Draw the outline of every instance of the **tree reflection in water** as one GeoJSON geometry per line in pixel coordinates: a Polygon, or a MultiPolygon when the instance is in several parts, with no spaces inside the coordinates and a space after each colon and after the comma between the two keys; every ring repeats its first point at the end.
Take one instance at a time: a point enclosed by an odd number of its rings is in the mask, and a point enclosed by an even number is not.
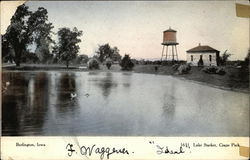
{"type": "Polygon", "coordinates": [[[122,84],[125,89],[126,89],[130,88],[131,84],[131,77],[133,73],[129,72],[123,72],[122,74],[122,78],[123,84],[122,84]]]}
{"type": "Polygon", "coordinates": [[[19,130],[22,130],[20,119],[20,118],[24,116],[26,108],[26,97],[25,93],[27,93],[27,89],[28,83],[27,79],[25,78],[23,74],[17,72],[13,72],[9,73],[3,73],[2,76],[2,83],[9,82],[10,82],[10,86],[9,86],[7,91],[2,95],[2,134],[5,135],[16,135],[14,136],[21,135],[19,130]]]}
{"type": "Polygon", "coordinates": [[[44,123],[45,114],[47,113],[48,103],[48,78],[46,73],[39,73],[41,72],[35,74],[31,73],[25,74],[18,72],[12,72],[8,73],[3,73],[3,81],[9,81],[10,85],[7,92],[3,96],[2,106],[3,130],[3,135],[19,135],[30,134],[30,131],[34,135],[41,133],[41,130],[44,123]],[[33,78],[35,80],[35,84],[34,82],[33,78]]]}
{"type": "Polygon", "coordinates": [[[125,75],[122,73],[109,73],[101,72],[98,74],[91,75],[86,72],[49,72],[2,72],[2,83],[10,82],[7,91],[2,94],[2,135],[6,136],[17,135],[50,135],[72,135],[125,136],[123,135],[136,136],[140,135],[147,136],[194,136],[198,135],[205,136],[246,136],[249,132],[249,127],[241,127],[248,126],[249,122],[248,114],[249,98],[248,94],[222,90],[166,76],[157,76],[142,74],[125,75]],[[77,95],[76,99],[71,99],[70,94],[75,92],[77,95]],[[123,85],[125,83],[130,83],[129,88],[123,85]],[[86,97],[87,92],[90,96],[86,97]],[[228,123],[229,118],[231,123],[228,123]]]}
{"type": "Polygon", "coordinates": [[[162,106],[163,111],[163,115],[166,119],[171,120],[174,118],[176,106],[175,89],[176,89],[174,84],[170,84],[170,88],[169,86],[167,90],[165,90],[165,91],[163,99],[163,108],[162,106]]]}
{"type": "Polygon", "coordinates": [[[79,98],[77,92],[76,88],[76,84],[75,79],[76,77],[74,73],[63,73],[60,77],[57,86],[57,93],[58,99],[57,97],[56,107],[61,114],[64,114],[68,112],[75,112],[76,106],[77,106],[77,102],[76,98],[79,98]],[[76,94],[76,97],[74,98],[71,97],[71,94],[76,94]]]}
{"type": "Polygon", "coordinates": [[[113,78],[113,76],[111,72],[106,72],[106,73],[105,77],[98,82],[97,81],[98,86],[102,89],[102,95],[106,98],[110,95],[112,88],[118,87],[117,86],[117,84],[113,78]]]}
{"type": "Polygon", "coordinates": [[[17,98],[13,95],[5,95],[7,96],[3,96],[2,101],[2,135],[9,135],[16,136],[20,135],[20,127],[19,120],[18,115],[19,117],[18,109],[17,98]]]}
{"type": "MultiPolygon", "coordinates": [[[[46,114],[49,106],[48,107],[49,93],[48,76],[49,75],[43,72],[39,72],[34,79],[35,83],[31,80],[29,80],[29,83],[34,84],[33,101],[32,106],[29,106],[29,110],[30,109],[26,118],[25,117],[25,122],[26,124],[30,123],[30,125],[38,128],[39,129],[41,129],[44,123],[45,117],[46,114]]],[[[32,97],[32,92],[31,94],[30,93],[28,97],[32,97]]]]}

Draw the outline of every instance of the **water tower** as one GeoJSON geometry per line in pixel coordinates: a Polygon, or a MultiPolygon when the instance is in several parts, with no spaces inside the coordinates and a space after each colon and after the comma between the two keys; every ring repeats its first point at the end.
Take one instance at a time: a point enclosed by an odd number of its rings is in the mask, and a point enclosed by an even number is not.
{"type": "Polygon", "coordinates": [[[164,56],[165,56],[165,59],[168,60],[172,59],[172,61],[178,60],[177,48],[176,45],[180,44],[176,42],[176,31],[170,28],[169,29],[163,32],[163,43],[161,43],[163,46],[161,60],[162,61],[164,56]],[[166,47],[166,54],[164,55],[164,51],[166,47]],[[169,54],[168,51],[169,53],[169,48],[170,49],[171,49],[169,54]]]}

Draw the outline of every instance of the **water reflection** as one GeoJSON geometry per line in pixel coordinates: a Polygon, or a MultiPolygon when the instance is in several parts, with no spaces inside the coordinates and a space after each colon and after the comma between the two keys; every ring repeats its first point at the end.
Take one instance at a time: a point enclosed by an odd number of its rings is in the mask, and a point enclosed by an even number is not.
{"type": "Polygon", "coordinates": [[[130,88],[131,84],[132,73],[128,72],[123,72],[122,75],[123,84],[122,84],[125,89],[126,89],[130,88]]]}
{"type": "Polygon", "coordinates": [[[105,97],[103,98],[107,98],[110,94],[112,89],[116,87],[117,87],[117,83],[113,78],[113,74],[110,72],[106,72],[104,78],[100,79],[101,80],[97,82],[97,85],[101,88],[102,92],[102,95],[105,97]]]}
{"type": "Polygon", "coordinates": [[[244,136],[248,135],[249,127],[249,117],[248,113],[249,105],[249,95],[236,92],[226,91],[181,80],[166,76],[126,73],[94,72],[94,74],[85,72],[78,72],[74,73],[66,72],[4,72],[2,77],[2,83],[11,82],[7,90],[2,96],[2,135],[67,135],[128,136],[207,136],[244,136]],[[77,96],[73,99],[70,94],[74,92],[77,96]],[[86,96],[88,92],[90,96],[86,96]]]}
{"type": "MultiPolygon", "coordinates": [[[[163,112],[164,116],[168,118],[169,119],[173,119],[175,111],[175,105],[172,100],[165,100],[163,104],[163,112]]],[[[170,96],[167,98],[174,99],[174,97],[172,96],[170,96]]]]}
{"type": "Polygon", "coordinates": [[[176,100],[175,89],[176,91],[175,85],[170,83],[170,86],[165,91],[163,99],[163,105],[162,107],[163,111],[162,113],[165,118],[169,120],[172,120],[173,119],[175,115],[176,100]]]}
{"type": "Polygon", "coordinates": [[[36,73],[35,78],[33,74],[29,74],[25,77],[23,73],[14,72],[7,75],[3,74],[4,81],[9,81],[10,85],[7,92],[3,97],[2,105],[3,121],[4,121],[3,126],[3,130],[5,130],[13,135],[25,135],[25,133],[30,134],[30,133],[34,134],[40,133],[44,122],[44,118],[47,111],[48,103],[48,93],[47,74],[43,73],[37,74],[36,73]],[[19,132],[21,128],[22,132],[19,132]]]}
{"type": "Polygon", "coordinates": [[[45,73],[37,73],[34,79],[32,78],[29,80],[28,91],[32,92],[33,89],[33,93],[32,97],[31,94],[28,94],[29,100],[32,105],[28,105],[27,108],[25,117],[23,117],[23,122],[25,126],[31,126],[26,129],[33,131],[31,130],[35,128],[36,128],[36,132],[41,132],[41,129],[44,123],[46,113],[47,113],[48,108],[49,92],[48,79],[48,75],[45,73]]]}
{"type": "Polygon", "coordinates": [[[28,86],[28,95],[30,95],[26,98],[28,98],[28,105],[32,107],[34,105],[35,89],[34,85],[35,83],[34,76],[32,76],[34,75],[30,76],[30,80],[28,86]]]}
{"type": "Polygon", "coordinates": [[[66,112],[70,112],[74,113],[77,105],[77,100],[78,93],[76,89],[76,83],[75,81],[76,75],[72,73],[62,73],[60,76],[57,86],[57,99],[56,106],[58,110],[59,113],[66,114],[66,112]]]}
{"type": "Polygon", "coordinates": [[[98,71],[91,71],[87,73],[89,74],[87,75],[98,75],[102,73],[98,71]]]}
{"type": "Polygon", "coordinates": [[[12,95],[7,95],[6,97],[5,95],[2,101],[2,122],[3,120],[2,127],[3,135],[12,135],[16,136],[20,134],[19,117],[17,101],[18,101],[16,97],[12,95]]]}
{"type": "Polygon", "coordinates": [[[28,83],[23,74],[18,73],[14,73],[6,74],[3,73],[3,83],[8,82],[12,85],[9,86],[7,91],[3,94],[2,103],[2,119],[4,123],[2,125],[2,129],[6,131],[7,133],[11,133],[13,135],[19,135],[22,128],[20,119],[22,119],[22,118],[25,113],[26,104],[27,102],[25,93],[27,93],[27,89],[24,87],[18,86],[21,84],[27,87],[28,83]]]}

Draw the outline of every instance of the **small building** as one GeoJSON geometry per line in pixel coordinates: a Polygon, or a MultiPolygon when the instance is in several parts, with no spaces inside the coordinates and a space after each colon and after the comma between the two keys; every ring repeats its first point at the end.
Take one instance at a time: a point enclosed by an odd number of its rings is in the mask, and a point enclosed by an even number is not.
{"type": "Polygon", "coordinates": [[[198,46],[193,48],[186,51],[187,53],[187,63],[189,63],[194,66],[216,66],[218,65],[219,57],[219,51],[209,46],[203,46],[199,44],[198,46]]]}

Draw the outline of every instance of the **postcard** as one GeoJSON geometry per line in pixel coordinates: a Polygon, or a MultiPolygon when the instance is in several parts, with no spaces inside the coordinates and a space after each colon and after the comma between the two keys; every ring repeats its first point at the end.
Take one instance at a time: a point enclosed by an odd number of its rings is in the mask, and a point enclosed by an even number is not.
{"type": "Polygon", "coordinates": [[[249,41],[249,6],[248,1],[66,1],[2,1],[1,6],[1,114],[1,159],[79,159],[110,160],[119,159],[123,160],[160,159],[249,159],[249,58],[250,54],[249,41]]]}

